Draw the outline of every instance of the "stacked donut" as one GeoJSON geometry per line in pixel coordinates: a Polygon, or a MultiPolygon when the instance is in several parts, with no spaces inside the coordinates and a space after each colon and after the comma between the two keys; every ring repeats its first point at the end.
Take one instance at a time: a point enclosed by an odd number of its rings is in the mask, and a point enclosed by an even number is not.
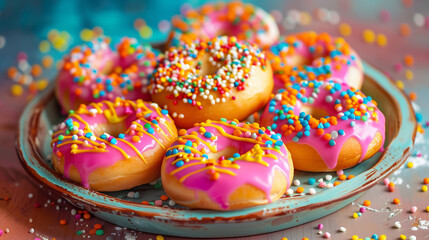
{"type": "Polygon", "coordinates": [[[295,169],[306,171],[331,171],[351,167],[370,157],[382,147],[384,142],[384,117],[371,97],[367,97],[359,90],[363,80],[362,64],[359,57],[342,38],[309,32],[279,38],[279,31],[272,17],[260,8],[239,2],[207,4],[197,10],[190,10],[183,16],[173,18],[173,28],[167,42],[168,49],[158,57],[149,46],[141,46],[134,38],[123,38],[114,50],[110,48],[108,38],[98,39],[84,46],[74,48],[65,59],[56,84],[56,95],[63,110],[69,113],[65,121],[57,126],[52,136],[53,164],[56,171],[88,188],[100,191],[114,191],[126,189],[153,181],[161,176],[164,189],[172,200],[187,207],[220,210],[233,210],[265,204],[279,199],[290,186],[295,169]],[[246,117],[264,109],[259,122],[245,122],[246,117]]]}

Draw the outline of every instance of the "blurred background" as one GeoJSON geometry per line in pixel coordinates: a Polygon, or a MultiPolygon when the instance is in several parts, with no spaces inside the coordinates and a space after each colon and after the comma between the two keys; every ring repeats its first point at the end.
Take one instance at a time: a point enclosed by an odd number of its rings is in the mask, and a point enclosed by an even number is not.
{"type": "MultiPolygon", "coordinates": [[[[155,1],[126,0],[122,1],[104,0],[89,1],[79,0],[72,1],[50,0],[0,0],[0,82],[14,96],[26,96],[27,101],[47,86],[56,75],[56,65],[71,47],[89,41],[94,37],[104,35],[111,37],[114,44],[123,36],[135,37],[142,42],[155,43],[164,42],[171,27],[170,20],[173,16],[183,13],[192,8],[197,8],[209,1],[198,0],[178,1],[161,0],[155,1]]],[[[326,0],[322,1],[312,0],[288,1],[269,0],[261,1],[253,0],[248,2],[260,6],[274,16],[283,35],[284,34],[308,30],[325,31],[333,35],[344,37],[358,52],[363,59],[371,63],[376,63],[377,67],[388,73],[402,87],[406,85],[412,92],[421,93],[428,87],[429,81],[423,81],[428,74],[429,58],[429,0],[362,0],[358,1],[346,0],[326,0]],[[405,57],[411,58],[413,65],[405,64],[405,57]]]]}
{"type": "MultiPolygon", "coordinates": [[[[49,54],[55,58],[61,56],[72,46],[80,44],[96,35],[103,34],[110,36],[115,40],[123,36],[137,37],[143,42],[157,42],[164,41],[170,29],[170,20],[172,16],[185,12],[191,8],[197,8],[208,1],[199,0],[179,1],[159,0],[155,1],[145,0],[126,0],[122,1],[106,0],[87,1],[81,0],[70,1],[50,0],[0,0],[0,55],[3,59],[0,63],[0,68],[9,67],[10,61],[3,57],[16,55],[22,51],[28,54],[29,61],[40,61],[44,54],[49,54]]],[[[263,1],[253,0],[248,2],[258,5],[274,15],[283,33],[307,30],[327,31],[335,35],[341,35],[339,26],[344,23],[350,27],[351,33],[344,37],[359,41],[352,46],[362,51],[362,32],[366,29],[372,30],[376,35],[382,33],[387,37],[388,43],[386,47],[378,50],[383,54],[397,50],[398,46],[412,46],[429,52],[429,2],[425,0],[406,1],[396,0],[362,0],[358,1],[346,0],[326,0],[322,1],[306,0],[295,1],[279,0],[267,0],[263,1]],[[399,34],[401,24],[407,24],[408,28],[412,29],[410,36],[401,38],[399,34]],[[417,27],[415,22],[421,26],[417,27]]],[[[372,50],[368,57],[375,57],[372,50]]],[[[363,46],[372,48],[378,44],[363,46]]]]}

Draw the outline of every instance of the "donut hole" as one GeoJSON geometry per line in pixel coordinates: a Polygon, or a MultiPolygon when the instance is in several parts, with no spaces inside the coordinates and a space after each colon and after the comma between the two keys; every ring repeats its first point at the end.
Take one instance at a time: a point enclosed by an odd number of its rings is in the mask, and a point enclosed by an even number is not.
{"type": "Polygon", "coordinates": [[[295,67],[307,65],[310,65],[313,61],[313,59],[299,54],[294,54],[287,57],[288,58],[286,62],[291,64],[290,65],[290,66],[295,67]]]}
{"type": "Polygon", "coordinates": [[[99,66],[100,72],[100,74],[106,77],[110,77],[113,75],[120,75],[124,73],[127,74],[134,71],[130,70],[133,69],[137,67],[135,63],[126,59],[118,57],[117,59],[110,59],[105,61],[104,66],[99,66]]]}
{"type": "Polygon", "coordinates": [[[198,67],[199,65],[199,75],[201,76],[216,75],[216,74],[220,68],[219,65],[211,63],[209,59],[210,58],[210,54],[205,53],[201,58],[200,61],[198,61],[194,63],[194,67],[198,67]]]}
{"type": "Polygon", "coordinates": [[[223,156],[226,159],[232,158],[234,153],[237,153],[237,149],[236,148],[232,146],[229,146],[225,148],[221,150],[220,150],[217,152],[212,152],[209,154],[209,158],[212,159],[216,159],[216,160],[223,156]]]}
{"type": "Polygon", "coordinates": [[[93,131],[95,135],[99,136],[105,133],[115,137],[118,137],[120,133],[122,133],[126,132],[127,128],[125,124],[122,122],[118,122],[120,123],[112,123],[104,124],[100,124],[93,128],[93,131]]]}
{"type": "Polygon", "coordinates": [[[311,107],[309,106],[303,105],[301,111],[305,112],[305,113],[310,115],[314,118],[318,119],[323,118],[330,115],[326,109],[322,108],[311,107]]]}
{"type": "Polygon", "coordinates": [[[223,149],[219,150],[216,152],[212,152],[208,155],[210,159],[214,159],[217,160],[222,157],[224,157],[224,159],[227,159],[234,158],[234,154],[238,153],[238,154],[242,155],[250,151],[251,151],[254,146],[255,145],[250,144],[238,145],[240,144],[239,142],[236,144],[233,143],[223,149]],[[248,147],[243,147],[246,146],[248,147]]]}

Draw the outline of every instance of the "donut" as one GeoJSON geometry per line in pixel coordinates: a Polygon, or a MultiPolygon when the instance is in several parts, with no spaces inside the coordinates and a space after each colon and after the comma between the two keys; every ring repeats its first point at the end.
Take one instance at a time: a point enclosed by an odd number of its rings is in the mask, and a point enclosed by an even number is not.
{"type": "Polygon", "coordinates": [[[168,44],[173,46],[182,41],[189,43],[198,39],[209,40],[215,37],[223,35],[234,36],[241,40],[256,44],[263,48],[267,47],[275,43],[279,37],[279,31],[276,23],[273,17],[265,11],[257,6],[239,1],[235,1],[227,3],[218,2],[216,3],[208,3],[204,5],[199,9],[195,10],[189,10],[182,16],[175,16],[172,20],[172,30],[169,36],[168,44]]]}
{"type": "Polygon", "coordinates": [[[179,136],[167,151],[162,165],[161,176],[163,187],[169,197],[174,201],[184,206],[192,208],[219,210],[233,210],[251,207],[272,202],[280,198],[290,186],[293,176],[294,170],[290,155],[278,134],[260,127],[257,123],[244,123],[237,120],[230,121],[223,119],[219,121],[207,121],[187,130],[179,130],[179,136]]]}
{"type": "Polygon", "coordinates": [[[70,110],[78,108],[81,104],[88,104],[92,102],[99,102],[105,100],[113,101],[117,97],[123,97],[134,100],[138,99],[151,100],[146,87],[148,84],[148,80],[156,65],[156,57],[150,46],[141,46],[136,39],[123,37],[115,50],[110,49],[108,38],[99,38],[85,45],[76,47],[72,49],[69,55],[65,57],[63,65],[57,77],[55,90],[57,98],[61,106],[66,112],[70,110]]]}
{"type": "Polygon", "coordinates": [[[310,31],[290,35],[283,37],[281,41],[271,47],[267,54],[267,56],[273,68],[275,85],[274,90],[275,92],[286,85],[291,84],[296,81],[309,80],[317,80],[321,81],[332,78],[340,79],[356,89],[360,89],[363,82],[363,67],[361,59],[358,55],[343,38],[335,38],[326,33],[317,33],[310,31]]]}
{"type": "Polygon", "coordinates": [[[238,41],[236,37],[221,36],[208,41],[197,41],[191,44],[182,44],[177,47],[171,47],[160,60],[158,66],[153,74],[148,87],[152,100],[164,108],[169,109],[178,127],[183,128],[190,128],[195,123],[203,122],[208,119],[219,120],[223,117],[242,120],[252,113],[265,106],[268,101],[273,87],[272,70],[263,52],[253,45],[238,41]]]}
{"type": "Polygon", "coordinates": [[[59,125],[57,130],[52,136],[53,157],[52,162],[55,170],[65,177],[86,187],[99,191],[117,191],[131,188],[135,186],[150,182],[160,177],[161,163],[166,150],[177,135],[177,130],[167,111],[160,108],[155,104],[138,100],[134,101],[117,98],[113,101],[104,101],[81,106],[70,114],[64,122],[59,125]]]}
{"type": "Polygon", "coordinates": [[[285,89],[281,89],[267,105],[261,117],[261,125],[282,135],[282,139],[291,153],[295,169],[314,172],[325,172],[349,168],[371,157],[383,147],[385,136],[385,119],[383,114],[377,107],[377,103],[369,96],[365,96],[362,92],[337,81],[332,79],[324,82],[314,80],[295,83],[285,89]]]}

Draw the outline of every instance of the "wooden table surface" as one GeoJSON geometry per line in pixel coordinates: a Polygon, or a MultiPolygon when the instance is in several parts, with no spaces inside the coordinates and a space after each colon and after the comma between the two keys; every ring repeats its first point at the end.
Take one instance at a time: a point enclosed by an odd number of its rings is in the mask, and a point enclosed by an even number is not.
{"type": "MultiPolygon", "coordinates": [[[[0,49],[0,218],[0,239],[161,239],[180,239],[175,237],[154,235],[123,228],[93,217],[86,219],[76,219],[73,213],[79,210],[50,190],[40,186],[21,166],[15,151],[15,139],[17,132],[17,123],[20,115],[28,100],[28,90],[18,97],[12,95],[10,90],[13,83],[5,74],[7,68],[16,65],[15,57],[18,52],[27,49],[29,57],[35,63],[40,53],[37,48],[40,39],[33,37],[26,38],[29,28],[13,30],[0,27],[0,37],[4,36],[7,41],[5,47],[0,49]],[[92,233],[95,224],[100,224],[104,232],[101,236],[92,233]],[[60,220],[65,220],[67,224],[60,224],[60,220]]],[[[297,9],[313,16],[313,20],[310,25],[298,26],[294,31],[314,29],[339,34],[337,25],[317,21],[314,11],[322,7],[332,10],[336,9],[341,16],[341,21],[352,25],[353,34],[346,38],[364,59],[390,74],[394,80],[402,80],[407,93],[414,91],[418,97],[414,104],[418,112],[422,114],[424,126],[429,114],[429,85],[429,27],[418,27],[413,22],[413,18],[417,12],[429,17],[429,2],[417,1],[409,8],[403,6],[410,1],[381,1],[384,5],[365,0],[357,4],[347,0],[341,1],[330,0],[325,2],[306,0],[299,3],[286,3],[286,7],[278,8],[286,15],[285,9],[297,9]],[[362,41],[362,32],[366,29],[370,29],[376,33],[384,33],[387,37],[389,44],[385,47],[380,47],[375,43],[369,44],[362,41]],[[400,23],[406,23],[411,26],[412,34],[406,38],[398,33],[400,23]],[[379,13],[386,8],[392,15],[388,22],[379,21],[379,13]],[[405,67],[402,62],[406,54],[413,55],[415,64],[411,67],[405,67]],[[414,75],[412,82],[406,80],[406,70],[410,70],[414,75]],[[395,71],[393,66],[400,62],[404,69],[395,71]]],[[[413,156],[406,162],[412,162],[414,166],[410,168],[404,166],[388,178],[397,185],[394,192],[389,192],[383,183],[378,184],[353,203],[334,213],[318,220],[289,229],[272,233],[242,238],[243,239],[301,239],[305,237],[312,239],[323,239],[317,228],[318,223],[323,225],[322,233],[329,232],[332,239],[351,239],[354,234],[364,239],[373,235],[387,235],[388,239],[400,239],[401,233],[409,239],[412,234],[419,239],[429,239],[429,212],[424,210],[429,204],[429,192],[422,192],[423,178],[429,177],[428,144],[429,133],[418,133],[413,156]],[[351,214],[358,211],[364,200],[369,200],[373,203],[361,217],[354,219],[351,214]],[[400,199],[400,204],[392,204],[394,198],[400,199]],[[414,205],[418,208],[415,213],[409,212],[414,205]],[[346,228],[345,232],[340,232],[340,227],[346,228]],[[396,222],[400,224],[400,228],[394,226],[396,222]]],[[[5,13],[0,0],[0,23],[5,13]]],[[[267,1],[269,9],[275,9],[275,1],[267,1]]]]}

